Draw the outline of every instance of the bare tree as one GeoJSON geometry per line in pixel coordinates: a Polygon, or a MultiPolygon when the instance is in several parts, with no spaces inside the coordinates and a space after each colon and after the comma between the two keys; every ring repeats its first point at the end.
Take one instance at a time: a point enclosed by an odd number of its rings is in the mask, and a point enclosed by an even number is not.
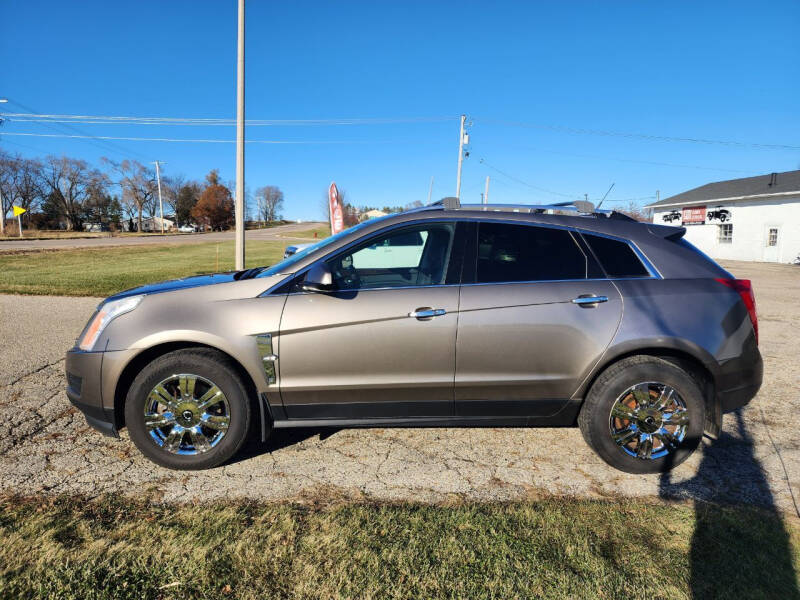
{"type": "Polygon", "coordinates": [[[80,229],[83,210],[83,205],[94,188],[107,184],[107,180],[99,170],[90,168],[86,161],[65,157],[47,156],[42,165],[41,177],[44,188],[52,201],[58,208],[62,215],[67,221],[67,228],[71,230],[80,229]]]}
{"type": "Polygon", "coordinates": [[[258,217],[264,221],[271,222],[278,220],[280,217],[280,212],[283,208],[284,196],[283,192],[276,186],[265,186],[257,189],[256,194],[256,199],[258,207],[258,217]]]}
{"type": "Polygon", "coordinates": [[[6,215],[11,209],[15,195],[15,181],[17,176],[16,159],[11,155],[0,150],[0,195],[2,203],[0,206],[0,218],[5,219],[6,215]]]}
{"type": "Polygon", "coordinates": [[[162,176],[162,183],[163,199],[169,211],[173,214],[177,214],[178,196],[179,198],[180,191],[186,183],[186,177],[182,173],[165,177],[162,176]]]}
{"type": "Polygon", "coordinates": [[[154,203],[157,202],[157,186],[155,170],[134,160],[124,160],[118,163],[103,157],[103,162],[109,165],[115,176],[115,182],[122,190],[122,204],[126,212],[132,207],[136,207],[138,231],[142,231],[142,216],[145,208],[150,209],[151,217],[155,211],[154,203]]]}
{"type": "Polygon", "coordinates": [[[640,222],[649,222],[651,219],[650,209],[643,208],[634,201],[630,201],[627,207],[616,209],[620,212],[640,222]]]}

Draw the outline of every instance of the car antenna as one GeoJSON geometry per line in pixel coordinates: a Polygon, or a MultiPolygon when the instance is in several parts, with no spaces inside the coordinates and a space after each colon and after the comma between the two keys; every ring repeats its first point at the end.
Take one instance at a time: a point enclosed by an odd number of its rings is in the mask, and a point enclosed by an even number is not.
{"type": "Polygon", "coordinates": [[[610,192],[615,185],[615,182],[612,182],[611,186],[609,188],[606,193],[603,197],[600,202],[595,209],[599,209],[610,192]]]}

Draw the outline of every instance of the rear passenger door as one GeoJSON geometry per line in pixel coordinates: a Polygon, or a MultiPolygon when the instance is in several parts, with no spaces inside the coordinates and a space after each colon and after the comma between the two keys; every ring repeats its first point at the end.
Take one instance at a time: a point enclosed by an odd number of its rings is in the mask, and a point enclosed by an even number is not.
{"type": "Polygon", "coordinates": [[[578,234],[567,229],[523,223],[480,221],[472,224],[472,248],[465,258],[464,282],[461,290],[456,352],[455,396],[457,416],[552,416],[562,409],[613,338],[622,315],[622,302],[617,289],[601,270],[589,249],[578,234]]]}

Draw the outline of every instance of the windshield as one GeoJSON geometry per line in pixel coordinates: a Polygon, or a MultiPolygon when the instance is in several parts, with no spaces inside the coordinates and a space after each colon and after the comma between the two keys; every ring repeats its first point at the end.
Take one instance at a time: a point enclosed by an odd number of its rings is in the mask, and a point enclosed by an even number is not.
{"type": "Polygon", "coordinates": [[[284,273],[290,273],[294,271],[294,265],[311,253],[328,246],[348,235],[364,228],[368,225],[387,218],[392,215],[367,220],[357,225],[342,231],[337,234],[322,240],[312,245],[297,252],[289,257],[259,273],[257,277],[267,277],[284,273]]]}

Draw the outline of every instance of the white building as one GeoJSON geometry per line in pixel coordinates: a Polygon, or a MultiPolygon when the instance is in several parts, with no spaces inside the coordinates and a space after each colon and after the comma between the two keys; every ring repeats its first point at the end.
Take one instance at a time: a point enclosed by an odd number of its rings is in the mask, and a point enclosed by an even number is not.
{"type": "Polygon", "coordinates": [[[163,229],[166,231],[171,230],[174,226],[174,221],[166,218],[162,219],[156,216],[147,217],[142,219],[142,231],[147,232],[160,232],[162,227],[162,220],[163,222],[163,229]]]}
{"type": "Polygon", "coordinates": [[[800,170],[711,183],[659,201],[647,207],[653,209],[653,223],[683,226],[687,229],[685,238],[712,258],[751,261],[793,263],[800,255],[800,170]]]}
{"type": "Polygon", "coordinates": [[[373,209],[362,213],[359,216],[359,220],[363,222],[369,219],[385,216],[389,213],[387,213],[378,209],[373,209]]]}

